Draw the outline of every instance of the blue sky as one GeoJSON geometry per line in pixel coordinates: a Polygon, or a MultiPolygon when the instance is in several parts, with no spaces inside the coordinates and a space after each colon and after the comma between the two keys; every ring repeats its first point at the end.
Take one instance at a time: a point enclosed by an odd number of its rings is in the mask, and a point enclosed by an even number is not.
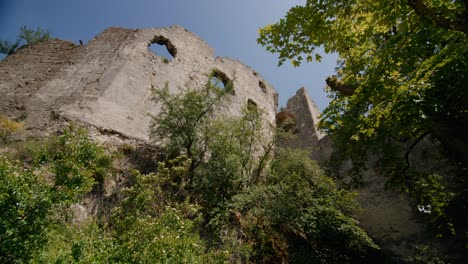
{"type": "Polygon", "coordinates": [[[135,28],[166,27],[175,24],[181,25],[199,36],[215,49],[217,56],[226,56],[238,59],[259,72],[279,92],[279,105],[285,105],[288,98],[294,95],[297,89],[303,86],[307,88],[311,96],[321,110],[325,108],[329,101],[324,90],[326,76],[334,74],[336,55],[324,56],[322,63],[307,63],[296,69],[286,62],[282,67],[277,67],[277,55],[269,53],[262,47],[256,43],[259,28],[275,22],[282,18],[292,6],[303,4],[305,0],[234,0],[228,1],[214,0],[66,0],[0,0],[0,40],[15,40],[19,27],[23,25],[34,28],[39,27],[49,30],[55,37],[76,42],[80,40],[87,42],[106,28],[112,26],[135,28]]]}

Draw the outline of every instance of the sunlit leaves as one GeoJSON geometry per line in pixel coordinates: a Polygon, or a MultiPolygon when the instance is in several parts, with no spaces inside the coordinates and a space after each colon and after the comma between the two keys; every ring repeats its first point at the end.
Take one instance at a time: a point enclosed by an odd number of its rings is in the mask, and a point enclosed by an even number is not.
{"type": "Polygon", "coordinates": [[[0,261],[3,263],[9,263],[22,260],[26,262],[34,252],[42,247],[45,240],[43,234],[49,222],[49,216],[52,206],[52,196],[50,188],[42,177],[29,169],[22,168],[20,164],[16,162],[9,162],[5,157],[0,155],[0,261]]]}

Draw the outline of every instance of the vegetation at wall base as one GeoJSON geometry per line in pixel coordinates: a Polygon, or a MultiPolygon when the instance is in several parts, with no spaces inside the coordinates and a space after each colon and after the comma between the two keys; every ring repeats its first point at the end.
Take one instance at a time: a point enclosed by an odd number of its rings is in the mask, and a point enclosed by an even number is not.
{"type": "MultiPolygon", "coordinates": [[[[114,159],[120,155],[113,155],[90,138],[85,129],[73,125],[56,135],[44,140],[42,146],[31,148],[31,160],[23,162],[2,156],[0,167],[1,208],[3,213],[0,217],[0,252],[2,263],[172,263],[285,262],[350,263],[364,261],[377,247],[352,217],[359,209],[353,193],[337,188],[333,180],[325,176],[316,163],[307,158],[308,153],[287,149],[273,149],[274,132],[264,119],[260,109],[246,106],[242,116],[228,117],[217,115],[200,106],[199,99],[194,106],[188,97],[210,98],[210,84],[203,89],[186,91],[178,95],[178,101],[168,100],[172,107],[188,107],[183,111],[162,111],[154,120],[185,120],[194,129],[189,131],[198,137],[191,145],[180,139],[187,136],[186,129],[171,130],[182,135],[160,133],[155,125],[152,136],[158,136],[163,144],[159,148],[171,150],[151,173],[143,174],[136,170],[129,175],[126,183],[117,189],[116,198],[108,215],[92,214],[80,219],[80,210],[86,210],[81,205],[105,189],[98,187],[119,173],[114,159]],[[211,118],[200,117],[199,110],[211,118]],[[192,159],[198,159],[195,167],[192,159]]],[[[220,105],[224,96],[215,97],[214,105],[220,105]]]]}

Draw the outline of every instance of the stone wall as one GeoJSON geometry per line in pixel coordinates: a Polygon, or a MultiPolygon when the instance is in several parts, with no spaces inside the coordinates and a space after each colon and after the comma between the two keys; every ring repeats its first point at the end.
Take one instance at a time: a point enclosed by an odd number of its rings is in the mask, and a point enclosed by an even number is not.
{"type": "Polygon", "coordinates": [[[0,97],[4,98],[0,103],[0,111],[10,117],[26,119],[25,123],[33,133],[49,128],[52,121],[50,117],[60,117],[85,123],[103,130],[113,131],[127,137],[147,141],[150,118],[148,114],[157,114],[159,107],[150,99],[152,88],[161,88],[168,84],[172,93],[176,93],[185,88],[196,89],[204,86],[210,79],[210,73],[214,70],[231,80],[234,85],[234,92],[221,111],[230,115],[240,115],[242,107],[250,100],[265,111],[268,122],[274,123],[277,104],[277,93],[259,74],[237,60],[215,57],[213,49],[194,34],[179,26],[172,26],[168,28],[138,29],[109,28],[85,45],[77,45],[65,41],[55,40],[23,48],[0,62],[0,97]],[[165,45],[173,55],[172,59],[168,60],[151,52],[147,47],[153,43],[165,45]]]}
{"type": "Polygon", "coordinates": [[[2,99],[0,105],[0,112],[7,113],[12,117],[17,118],[25,114],[27,101],[44,85],[49,81],[56,78],[61,75],[64,70],[72,64],[73,58],[77,53],[78,55],[83,48],[70,42],[55,39],[50,41],[38,43],[34,45],[24,46],[13,55],[6,57],[0,64],[0,96],[2,99]]]}

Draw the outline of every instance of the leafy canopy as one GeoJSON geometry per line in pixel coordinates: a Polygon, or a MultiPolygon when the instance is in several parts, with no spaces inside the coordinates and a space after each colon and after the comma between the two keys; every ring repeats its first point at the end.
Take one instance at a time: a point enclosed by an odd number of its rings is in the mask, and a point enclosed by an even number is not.
{"type": "Polygon", "coordinates": [[[321,126],[334,137],[338,147],[345,151],[358,149],[356,157],[361,155],[363,148],[382,146],[386,139],[393,137],[399,139],[416,139],[428,132],[445,144],[450,137],[452,143],[446,146],[455,153],[466,156],[466,148],[460,148],[467,144],[455,130],[462,129],[467,120],[467,75],[468,41],[465,15],[467,7],[463,1],[420,1],[416,0],[382,1],[371,0],[351,1],[326,1],[310,0],[303,6],[294,7],[277,23],[260,29],[259,43],[271,52],[279,54],[279,63],[289,60],[297,66],[304,61],[320,60],[320,54],[315,50],[320,46],[328,53],[333,52],[339,54],[337,75],[327,80],[332,101],[324,111],[321,126]],[[441,131],[440,127],[450,127],[449,131],[441,131]]]}
{"type": "Polygon", "coordinates": [[[182,95],[170,94],[168,82],[163,89],[154,89],[153,100],[161,105],[160,113],[153,117],[151,126],[150,137],[161,144],[167,156],[174,158],[184,152],[192,161],[190,169],[192,171],[201,163],[203,158],[206,153],[206,137],[200,132],[205,131],[210,119],[213,118],[213,112],[220,102],[225,93],[209,82],[202,90],[189,89],[182,91],[182,95]]]}
{"type": "Polygon", "coordinates": [[[168,157],[170,159],[183,155],[190,160],[189,173],[178,181],[192,191],[198,201],[209,207],[217,205],[242,189],[248,184],[259,180],[272,149],[273,141],[273,129],[267,125],[263,118],[263,112],[256,107],[245,105],[240,116],[230,117],[215,113],[229,100],[232,88],[222,89],[215,83],[208,81],[206,85],[199,89],[187,89],[178,94],[170,94],[167,84],[164,89],[154,90],[154,100],[162,106],[159,114],[153,117],[150,135],[161,147],[168,157]]]}

